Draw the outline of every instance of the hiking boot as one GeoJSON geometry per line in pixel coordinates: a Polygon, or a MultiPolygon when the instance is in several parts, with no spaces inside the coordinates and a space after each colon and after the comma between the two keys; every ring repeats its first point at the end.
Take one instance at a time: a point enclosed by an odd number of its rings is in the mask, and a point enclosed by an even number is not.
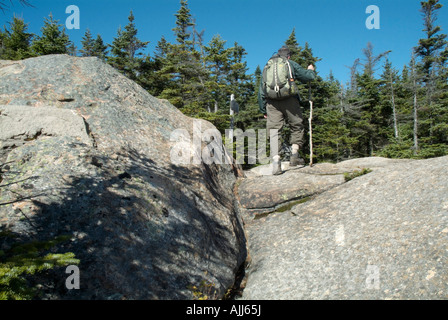
{"type": "Polygon", "coordinates": [[[283,172],[281,166],[281,161],[279,160],[275,161],[274,160],[272,164],[273,166],[273,175],[281,175],[283,172]]]}
{"type": "Polygon", "coordinates": [[[295,153],[291,155],[290,160],[290,167],[300,166],[304,166],[305,164],[305,162],[303,158],[300,158],[298,153],[295,153]]]}

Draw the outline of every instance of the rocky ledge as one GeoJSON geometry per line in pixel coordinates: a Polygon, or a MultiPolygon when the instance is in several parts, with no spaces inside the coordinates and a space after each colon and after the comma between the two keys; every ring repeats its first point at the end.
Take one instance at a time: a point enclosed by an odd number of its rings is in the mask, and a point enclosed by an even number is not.
{"type": "MultiPolygon", "coordinates": [[[[248,278],[242,299],[282,299],[286,300],[313,299],[448,299],[448,273],[446,267],[448,256],[448,157],[425,160],[394,160],[379,158],[356,159],[336,164],[324,164],[288,171],[282,176],[275,177],[261,176],[269,173],[269,167],[262,167],[240,184],[245,188],[250,185],[255,194],[239,195],[244,199],[254,199],[253,209],[259,203],[266,206],[259,198],[263,198],[261,191],[266,192],[270,185],[276,190],[282,179],[291,181],[298,187],[304,200],[286,209],[262,216],[246,213],[249,252],[252,259],[247,271],[248,278]],[[339,176],[345,172],[362,171],[368,173],[346,182],[339,176]],[[309,174],[317,174],[319,188],[311,188],[309,174]]],[[[276,199],[282,199],[282,191],[278,190],[276,199]]],[[[291,199],[297,197],[293,192],[289,192],[291,199]]],[[[285,191],[294,189],[287,185],[285,191]]],[[[266,193],[266,197],[275,197],[266,193]]],[[[273,207],[276,202],[268,206],[273,207]]]]}

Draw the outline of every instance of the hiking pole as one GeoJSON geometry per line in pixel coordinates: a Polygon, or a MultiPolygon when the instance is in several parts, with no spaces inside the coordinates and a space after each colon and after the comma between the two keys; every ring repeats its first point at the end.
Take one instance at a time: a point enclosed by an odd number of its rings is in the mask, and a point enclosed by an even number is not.
{"type": "Polygon", "coordinates": [[[309,99],[310,107],[309,124],[310,150],[310,167],[314,166],[313,165],[313,146],[312,131],[312,127],[313,109],[312,93],[311,88],[311,82],[309,82],[309,99]]]}

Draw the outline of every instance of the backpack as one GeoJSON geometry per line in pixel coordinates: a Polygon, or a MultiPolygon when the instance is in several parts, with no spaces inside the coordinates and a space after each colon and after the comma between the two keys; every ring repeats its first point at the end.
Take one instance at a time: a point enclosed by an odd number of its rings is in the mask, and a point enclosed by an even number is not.
{"type": "Polygon", "coordinates": [[[268,98],[276,100],[282,100],[292,96],[298,96],[298,88],[293,78],[290,64],[287,58],[277,55],[276,55],[270,59],[265,66],[262,75],[263,87],[265,95],[268,98]]]}

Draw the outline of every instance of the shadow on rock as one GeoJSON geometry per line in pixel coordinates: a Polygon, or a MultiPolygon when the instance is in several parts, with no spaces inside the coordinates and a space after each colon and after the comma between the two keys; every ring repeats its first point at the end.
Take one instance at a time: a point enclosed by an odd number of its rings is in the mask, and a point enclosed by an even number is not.
{"type": "Polygon", "coordinates": [[[197,291],[206,290],[201,284],[207,284],[208,295],[215,298],[222,297],[227,289],[232,286],[236,273],[246,257],[244,233],[240,221],[234,218],[234,209],[232,201],[215,181],[211,167],[189,169],[172,165],[168,168],[163,167],[133,150],[125,150],[113,159],[66,137],[33,142],[11,152],[9,170],[4,174],[0,212],[3,218],[8,220],[7,226],[22,240],[46,240],[68,234],[71,239],[52,248],[52,252],[73,252],[79,261],[81,289],[77,290],[66,290],[65,281],[68,276],[63,268],[49,270],[29,280],[33,283],[41,283],[41,297],[53,299],[193,299],[195,286],[197,291]],[[26,163],[22,161],[24,154],[33,154],[26,163]]]}

